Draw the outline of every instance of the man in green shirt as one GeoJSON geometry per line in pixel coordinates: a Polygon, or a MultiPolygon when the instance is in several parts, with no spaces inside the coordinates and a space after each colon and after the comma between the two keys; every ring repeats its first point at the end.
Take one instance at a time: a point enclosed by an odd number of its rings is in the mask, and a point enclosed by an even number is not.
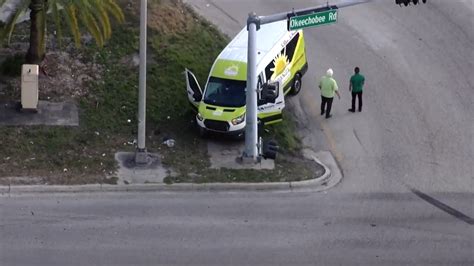
{"type": "Polygon", "coordinates": [[[355,73],[350,79],[350,84],[349,89],[352,93],[352,108],[347,111],[354,112],[355,112],[355,106],[356,96],[358,97],[359,105],[359,112],[363,111],[362,110],[362,98],[363,88],[365,81],[365,77],[359,73],[360,71],[359,67],[355,67],[354,71],[355,73]]]}
{"type": "Polygon", "coordinates": [[[336,93],[339,99],[341,98],[339,93],[338,90],[337,82],[336,81],[333,77],[333,71],[332,69],[328,69],[325,76],[322,77],[319,84],[319,87],[321,91],[321,100],[322,98],[321,107],[321,115],[327,114],[326,115],[326,119],[330,118],[332,115],[330,114],[333,100],[334,96],[336,93]],[[327,108],[325,108],[326,106],[327,104],[327,108]]]}

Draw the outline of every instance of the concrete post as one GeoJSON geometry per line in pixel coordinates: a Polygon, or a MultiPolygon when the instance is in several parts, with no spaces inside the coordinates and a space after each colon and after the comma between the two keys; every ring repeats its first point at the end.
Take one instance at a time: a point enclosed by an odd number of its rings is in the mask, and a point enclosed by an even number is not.
{"type": "Polygon", "coordinates": [[[138,144],[135,157],[135,164],[145,164],[148,162],[148,158],[146,149],[145,145],[146,131],[146,59],[147,51],[146,53],[147,43],[147,0],[141,0],[140,19],[140,55],[139,78],[139,95],[138,118],[138,144]]]}

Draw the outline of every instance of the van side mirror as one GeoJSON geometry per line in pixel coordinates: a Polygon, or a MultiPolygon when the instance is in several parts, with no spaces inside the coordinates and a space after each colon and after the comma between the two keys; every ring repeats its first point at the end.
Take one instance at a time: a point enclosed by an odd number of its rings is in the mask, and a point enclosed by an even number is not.
{"type": "Polygon", "coordinates": [[[202,99],[202,94],[200,93],[196,93],[195,91],[192,96],[195,101],[196,102],[200,102],[202,99]]]}
{"type": "Polygon", "coordinates": [[[275,82],[271,83],[267,83],[263,84],[260,95],[261,95],[261,100],[266,103],[275,103],[275,102],[279,95],[279,84],[278,82],[275,82]]]}

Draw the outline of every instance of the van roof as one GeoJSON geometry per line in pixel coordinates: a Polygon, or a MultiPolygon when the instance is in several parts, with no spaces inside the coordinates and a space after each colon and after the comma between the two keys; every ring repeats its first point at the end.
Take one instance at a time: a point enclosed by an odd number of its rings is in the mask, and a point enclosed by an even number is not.
{"type": "MultiPolygon", "coordinates": [[[[219,55],[212,67],[211,72],[211,76],[219,78],[245,81],[247,77],[247,58],[248,32],[246,28],[244,28],[237,35],[224,49],[219,55]]],[[[279,50],[284,47],[283,42],[284,40],[289,41],[290,39],[296,32],[287,32],[287,21],[279,21],[277,22],[262,25],[259,31],[257,31],[257,64],[260,64],[262,60],[267,60],[269,54],[276,46],[280,46],[279,50]]]]}
{"type": "MultiPolygon", "coordinates": [[[[271,23],[262,25],[260,29],[257,32],[257,51],[259,52],[257,55],[257,63],[282,39],[285,34],[288,34],[287,25],[287,21],[278,21],[271,23]]],[[[238,34],[227,46],[221,53],[218,58],[219,59],[237,61],[247,63],[248,30],[245,26],[238,34]]]]}

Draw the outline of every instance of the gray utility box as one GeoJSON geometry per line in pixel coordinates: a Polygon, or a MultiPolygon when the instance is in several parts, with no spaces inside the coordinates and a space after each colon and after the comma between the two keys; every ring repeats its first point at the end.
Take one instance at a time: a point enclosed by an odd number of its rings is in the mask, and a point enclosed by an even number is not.
{"type": "Polygon", "coordinates": [[[38,102],[38,84],[39,70],[39,66],[34,64],[22,64],[21,85],[21,107],[22,111],[28,111],[37,112],[38,102]]]}

